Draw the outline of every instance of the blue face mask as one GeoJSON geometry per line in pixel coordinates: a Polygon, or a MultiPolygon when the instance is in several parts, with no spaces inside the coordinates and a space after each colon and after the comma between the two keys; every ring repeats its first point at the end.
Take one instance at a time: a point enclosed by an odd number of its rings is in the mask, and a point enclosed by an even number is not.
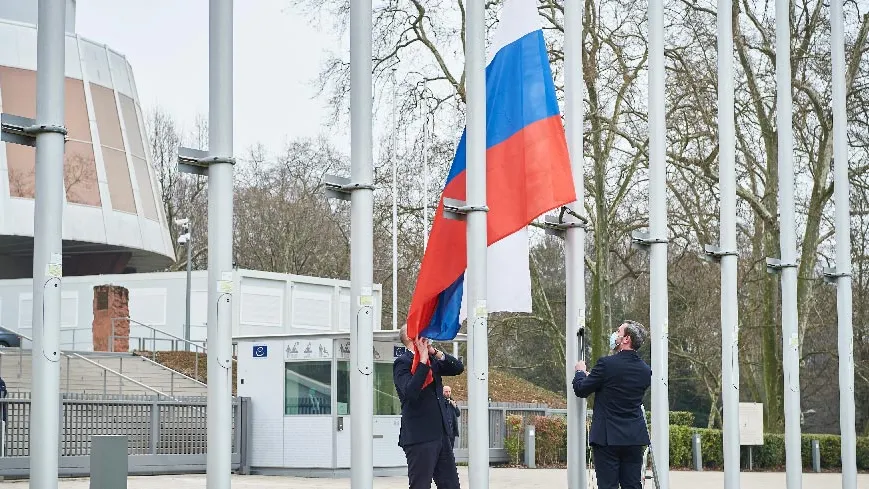
{"type": "Polygon", "coordinates": [[[616,332],[611,333],[611,334],[609,342],[610,342],[610,349],[614,351],[617,347],[618,340],[619,340],[617,331],[616,332]]]}

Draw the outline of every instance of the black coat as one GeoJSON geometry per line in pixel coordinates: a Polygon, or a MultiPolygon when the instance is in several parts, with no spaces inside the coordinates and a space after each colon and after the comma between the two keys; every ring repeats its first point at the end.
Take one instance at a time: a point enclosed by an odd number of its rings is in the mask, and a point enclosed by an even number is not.
{"type": "Polygon", "coordinates": [[[450,400],[444,399],[444,406],[446,407],[447,411],[452,413],[452,417],[448,418],[450,419],[452,431],[447,433],[451,433],[454,438],[459,436],[459,421],[458,419],[461,415],[461,411],[459,407],[450,402],[450,400]]]}
{"type": "Polygon", "coordinates": [[[645,416],[642,407],[643,398],[651,383],[651,368],[632,350],[624,350],[614,355],[601,357],[588,375],[583,372],[576,372],[573,382],[573,388],[576,396],[583,398],[595,393],[591,431],[589,435],[589,443],[601,446],[628,446],[649,445],[650,441],[645,416]]]}
{"type": "Polygon", "coordinates": [[[444,360],[438,360],[431,356],[431,366],[420,363],[415,373],[410,373],[414,354],[409,351],[395,359],[393,367],[394,382],[401,404],[401,423],[398,446],[403,446],[439,440],[446,434],[452,436],[455,423],[454,413],[446,408],[444,402],[442,376],[453,376],[461,374],[464,370],[463,362],[445,353],[444,360]],[[426,387],[422,387],[430,369],[433,374],[433,382],[426,387]]]}

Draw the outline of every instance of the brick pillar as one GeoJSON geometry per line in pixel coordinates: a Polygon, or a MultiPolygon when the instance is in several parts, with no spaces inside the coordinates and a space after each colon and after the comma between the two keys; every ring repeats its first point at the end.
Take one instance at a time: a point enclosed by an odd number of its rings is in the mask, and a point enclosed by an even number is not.
{"type": "Polygon", "coordinates": [[[128,290],[122,286],[108,285],[94,286],[93,317],[93,351],[109,351],[109,343],[112,333],[112,328],[114,324],[114,352],[125,352],[129,350],[129,337],[130,325],[128,320],[117,320],[113,323],[112,318],[129,318],[128,295],[128,290]]]}

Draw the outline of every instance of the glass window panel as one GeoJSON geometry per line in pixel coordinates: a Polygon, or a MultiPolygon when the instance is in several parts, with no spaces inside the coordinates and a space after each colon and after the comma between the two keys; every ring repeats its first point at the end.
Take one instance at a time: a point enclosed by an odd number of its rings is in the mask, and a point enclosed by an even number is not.
{"type": "Polygon", "coordinates": [[[134,101],[131,98],[124,95],[119,96],[129,146],[129,150],[133,155],[145,158],[143,136],[138,122],[138,118],[134,101]]]}
{"type": "Polygon", "coordinates": [[[29,118],[35,118],[36,112],[36,75],[35,71],[6,67],[0,67],[0,91],[2,91],[3,103],[3,112],[29,118]]]}
{"type": "Polygon", "coordinates": [[[146,218],[153,220],[157,220],[158,216],[155,198],[151,184],[151,179],[146,160],[133,155],[133,164],[142,205],[144,209],[144,214],[146,218]]]}
{"type": "Polygon", "coordinates": [[[6,143],[6,150],[8,174],[10,196],[21,198],[34,198],[35,194],[35,148],[28,146],[6,143]]]}
{"type": "Polygon", "coordinates": [[[93,206],[101,206],[97,174],[92,143],[88,142],[82,142],[69,140],[64,147],[64,179],[67,201],[71,203],[93,206]]]}
{"type": "Polygon", "coordinates": [[[338,411],[338,415],[350,415],[350,380],[349,375],[350,371],[349,366],[349,362],[343,361],[338,361],[338,387],[337,391],[338,411]]]}
{"type": "Polygon", "coordinates": [[[136,214],[136,209],[128,165],[125,154],[126,153],[105,147],[102,150],[104,162],[109,189],[109,193],[113,209],[119,211],[136,214]]]}
{"type": "Polygon", "coordinates": [[[312,361],[310,362],[285,362],[285,390],[284,395],[285,415],[331,415],[331,361],[312,361]]]}
{"type": "Polygon", "coordinates": [[[377,415],[400,415],[401,411],[400,401],[396,392],[393,379],[393,363],[374,363],[374,414],[377,415]]]}
{"type": "Polygon", "coordinates": [[[113,90],[94,84],[90,84],[91,91],[99,136],[101,145],[123,151],[124,147],[118,111],[113,90]]]}
{"type": "Polygon", "coordinates": [[[67,78],[65,81],[65,124],[68,131],[68,135],[71,140],[75,140],[87,142],[92,141],[83,82],[75,79],[67,78]]]}

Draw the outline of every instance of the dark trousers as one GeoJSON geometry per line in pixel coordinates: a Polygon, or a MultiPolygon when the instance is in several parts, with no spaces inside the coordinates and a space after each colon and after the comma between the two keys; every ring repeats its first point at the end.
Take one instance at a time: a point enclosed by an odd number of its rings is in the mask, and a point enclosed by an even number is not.
{"type": "Polygon", "coordinates": [[[641,489],[642,485],[643,468],[642,463],[644,446],[606,446],[592,445],[595,470],[599,489],[641,489]]]}
{"type": "Polygon", "coordinates": [[[438,489],[459,489],[460,487],[450,435],[445,434],[440,440],[403,446],[408,464],[409,489],[430,489],[433,479],[438,489]]]}

